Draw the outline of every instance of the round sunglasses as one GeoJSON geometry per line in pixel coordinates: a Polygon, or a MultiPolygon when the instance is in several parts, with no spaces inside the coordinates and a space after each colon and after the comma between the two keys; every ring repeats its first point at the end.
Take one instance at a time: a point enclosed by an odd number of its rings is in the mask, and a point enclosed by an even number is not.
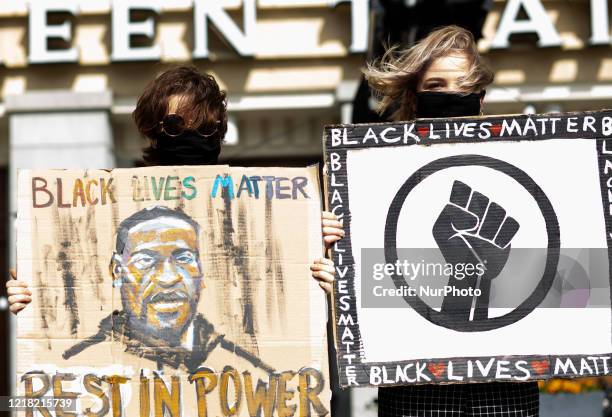
{"type": "Polygon", "coordinates": [[[205,124],[195,129],[187,128],[183,117],[177,114],[167,114],[159,123],[160,131],[171,137],[178,137],[186,131],[192,131],[202,137],[209,137],[217,133],[218,121],[214,125],[205,124]]]}

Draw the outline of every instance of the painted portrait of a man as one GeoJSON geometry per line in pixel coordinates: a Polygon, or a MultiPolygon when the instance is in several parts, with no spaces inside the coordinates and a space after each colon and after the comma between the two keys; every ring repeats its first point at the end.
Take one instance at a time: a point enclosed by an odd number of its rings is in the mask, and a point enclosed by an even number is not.
{"type": "Polygon", "coordinates": [[[68,359],[95,344],[110,340],[122,340],[126,345],[126,351],[156,361],[159,366],[185,367],[192,372],[203,364],[210,353],[217,348],[225,349],[245,359],[255,366],[269,372],[274,370],[251,353],[216,332],[213,325],[198,310],[205,274],[202,267],[199,241],[200,225],[184,212],[161,206],[156,206],[138,211],[121,222],[118,227],[115,248],[110,264],[113,286],[120,289],[122,310],[116,311],[101,321],[98,333],[76,344],[64,352],[63,358],[68,359]]]}

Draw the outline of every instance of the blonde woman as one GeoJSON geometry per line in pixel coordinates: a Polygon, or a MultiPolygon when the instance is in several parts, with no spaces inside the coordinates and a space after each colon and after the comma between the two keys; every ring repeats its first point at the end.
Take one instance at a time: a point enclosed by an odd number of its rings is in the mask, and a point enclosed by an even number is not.
{"type": "MultiPolygon", "coordinates": [[[[379,99],[379,112],[390,115],[394,121],[426,117],[476,116],[480,114],[486,87],[493,81],[493,73],[484,63],[478,52],[472,33],[457,26],[448,26],[435,31],[408,50],[402,51],[392,48],[380,60],[368,65],[364,72],[369,84],[379,99]]],[[[378,397],[379,417],[403,416],[416,417],[536,417],[539,413],[539,394],[537,382],[517,383],[493,383],[478,384],[427,385],[380,388],[378,397]]]]}

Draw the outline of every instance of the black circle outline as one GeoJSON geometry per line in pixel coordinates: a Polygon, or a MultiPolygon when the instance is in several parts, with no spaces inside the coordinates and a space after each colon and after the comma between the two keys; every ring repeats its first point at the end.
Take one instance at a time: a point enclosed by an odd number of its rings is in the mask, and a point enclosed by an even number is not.
{"type": "MultiPolygon", "coordinates": [[[[387,263],[394,263],[398,260],[397,251],[397,226],[400,212],[407,196],[419,183],[434,173],[444,169],[465,166],[481,166],[498,171],[511,177],[530,193],[536,202],[545,220],[548,242],[546,265],[542,278],[530,296],[512,311],[502,316],[480,321],[462,322],[455,321],[452,316],[437,311],[433,309],[417,296],[404,295],[403,299],[423,317],[434,324],[453,330],[465,332],[487,331],[503,327],[521,320],[535,309],[543,300],[552,286],[556,273],[560,252],[560,234],[558,220],[552,205],[542,189],[523,171],[510,163],[487,156],[472,154],[466,154],[441,158],[431,162],[415,171],[405,182],[396,194],[389,208],[386,221],[384,238],[385,246],[385,259],[387,263]]],[[[397,289],[409,285],[403,276],[393,273],[391,276],[397,289]]]]}

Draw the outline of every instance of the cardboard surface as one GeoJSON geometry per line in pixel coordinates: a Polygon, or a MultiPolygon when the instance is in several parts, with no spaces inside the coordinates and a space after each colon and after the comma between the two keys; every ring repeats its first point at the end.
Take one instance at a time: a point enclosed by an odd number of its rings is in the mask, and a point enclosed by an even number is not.
{"type": "Polygon", "coordinates": [[[335,337],[341,386],[370,386],[497,381],[522,381],[563,377],[606,375],[612,374],[612,322],[610,306],[610,250],[612,242],[612,111],[445,119],[421,119],[413,122],[366,125],[337,125],[325,127],[328,209],[343,219],[347,235],[333,250],[338,275],[334,290],[335,337]],[[464,275],[467,264],[474,266],[472,275],[464,275]]]}
{"type": "Polygon", "coordinates": [[[328,415],[330,396],[325,324],[326,312],[324,293],[310,276],[309,264],[321,256],[320,199],[317,168],[241,168],[225,166],[95,170],[23,170],[19,172],[17,256],[20,279],[28,280],[34,300],[18,317],[18,394],[32,396],[76,396],[79,415],[114,416],[219,416],[224,415],[251,416],[328,415]]]}

